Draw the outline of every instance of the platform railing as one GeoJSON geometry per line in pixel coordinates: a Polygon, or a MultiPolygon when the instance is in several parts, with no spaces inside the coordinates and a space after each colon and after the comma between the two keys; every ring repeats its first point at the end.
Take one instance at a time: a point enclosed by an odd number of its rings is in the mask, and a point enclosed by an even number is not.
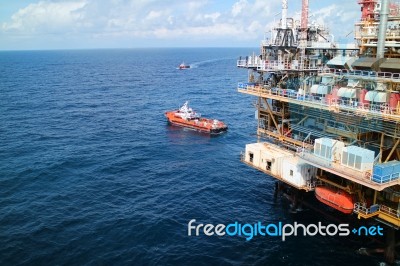
{"type": "Polygon", "coordinates": [[[360,202],[356,202],[354,205],[353,213],[361,214],[369,217],[364,218],[368,218],[374,215],[375,214],[383,213],[390,216],[394,218],[400,218],[400,214],[399,210],[394,209],[382,204],[376,204],[372,205],[368,208],[367,208],[365,203],[360,202]]]}
{"type": "Polygon", "coordinates": [[[354,205],[354,207],[353,211],[356,213],[360,213],[366,215],[368,215],[376,212],[379,211],[380,206],[377,204],[370,206],[370,208],[367,208],[365,204],[365,203],[360,202],[356,202],[354,205]]]}
{"type": "Polygon", "coordinates": [[[338,69],[330,68],[323,68],[319,69],[319,74],[329,74],[341,76],[349,76],[363,78],[372,78],[376,79],[377,78],[387,80],[391,80],[400,82],[400,73],[384,72],[356,70],[338,69]]]}
{"type": "Polygon", "coordinates": [[[337,69],[333,68],[323,68],[315,66],[309,65],[305,65],[302,67],[299,65],[294,65],[289,62],[283,62],[275,60],[268,61],[259,59],[258,57],[253,57],[255,58],[237,60],[237,67],[253,67],[258,69],[256,70],[262,70],[266,71],[271,70],[316,70],[320,74],[329,74],[333,75],[363,78],[367,78],[389,80],[396,81],[400,82],[400,73],[384,72],[369,71],[359,70],[337,69]]]}
{"type": "Polygon", "coordinates": [[[306,64],[302,66],[301,65],[297,65],[291,64],[293,63],[289,61],[267,60],[262,60],[258,57],[252,57],[254,58],[241,59],[237,60],[237,67],[252,68],[257,68],[257,70],[262,71],[273,71],[280,70],[311,71],[317,71],[321,68],[320,67],[312,65],[306,64]]]}
{"type": "Polygon", "coordinates": [[[375,183],[381,184],[388,183],[399,179],[399,172],[394,172],[396,173],[391,173],[387,175],[382,176],[378,175],[373,175],[372,177],[372,181],[377,182],[375,183]]]}
{"type": "Polygon", "coordinates": [[[392,120],[396,121],[400,120],[399,112],[398,108],[394,108],[390,107],[387,103],[378,104],[370,103],[361,103],[356,101],[350,100],[344,98],[340,99],[329,99],[325,97],[316,96],[311,94],[301,94],[296,91],[288,89],[272,88],[267,88],[259,84],[255,83],[238,83],[238,90],[244,90],[250,92],[276,96],[285,98],[290,99],[296,102],[301,105],[302,102],[307,102],[317,104],[316,106],[324,106],[330,109],[333,108],[334,110],[338,109],[342,109],[346,111],[351,111],[357,113],[360,115],[379,115],[383,116],[388,120],[392,120]]]}
{"type": "Polygon", "coordinates": [[[293,65],[290,61],[266,60],[262,60],[258,57],[250,57],[246,59],[241,59],[237,60],[237,67],[250,67],[257,68],[257,70],[261,70],[265,71],[272,70],[313,70],[318,71],[319,74],[327,74],[341,76],[353,77],[363,79],[380,79],[397,82],[400,82],[400,73],[384,72],[369,71],[328,68],[324,67],[324,68],[311,65],[305,65],[301,67],[300,65],[293,65]]]}
{"type": "Polygon", "coordinates": [[[400,216],[399,210],[396,210],[388,207],[384,205],[380,205],[379,211],[380,209],[380,211],[385,213],[391,216],[399,218],[400,216]]]}
{"type": "Polygon", "coordinates": [[[372,183],[370,179],[367,175],[368,171],[361,171],[350,168],[333,161],[318,156],[314,154],[312,150],[306,149],[301,149],[298,153],[299,157],[311,163],[320,167],[322,167],[333,170],[337,173],[347,177],[348,178],[354,178],[358,180],[364,180],[369,182],[372,183]]]}

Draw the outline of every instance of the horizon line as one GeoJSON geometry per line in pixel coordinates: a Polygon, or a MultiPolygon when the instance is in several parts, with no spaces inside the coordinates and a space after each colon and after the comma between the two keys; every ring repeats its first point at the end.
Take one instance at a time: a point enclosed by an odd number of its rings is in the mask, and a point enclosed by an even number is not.
{"type": "Polygon", "coordinates": [[[156,47],[115,47],[85,48],[47,48],[19,49],[0,49],[0,52],[27,51],[70,51],[77,50],[75,51],[82,50],[123,50],[146,49],[237,49],[258,48],[260,47],[244,46],[190,46],[181,46],[183,47],[175,46],[158,47],[154,46],[156,47]]]}

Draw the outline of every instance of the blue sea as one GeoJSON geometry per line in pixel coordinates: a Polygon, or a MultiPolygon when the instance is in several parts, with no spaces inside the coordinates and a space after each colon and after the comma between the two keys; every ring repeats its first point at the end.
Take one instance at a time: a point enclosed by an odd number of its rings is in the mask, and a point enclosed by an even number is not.
{"type": "Polygon", "coordinates": [[[173,48],[165,49],[78,50],[52,51],[0,51],[0,265],[266,265],[377,265],[384,259],[379,256],[363,256],[355,252],[361,247],[381,247],[381,243],[369,238],[352,237],[294,236],[284,241],[274,236],[256,236],[248,242],[244,236],[188,236],[188,222],[196,218],[196,224],[263,223],[337,223],[354,221],[315,201],[316,208],[304,207],[302,211],[291,213],[290,202],[283,196],[274,197],[275,179],[240,163],[240,154],[248,143],[256,142],[256,121],[254,117],[254,97],[237,93],[236,84],[247,80],[248,71],[236,68],[236,59],[257,52],[258,48],[173,48]],[[229,125],[228,133],[212,136],[168,125],[164,116],[165,111],[177,108],[186,101],[205,117],[220,119],[229,125]],[[183,61],[192,67],[186,70],[175,69],[183,61]]]}

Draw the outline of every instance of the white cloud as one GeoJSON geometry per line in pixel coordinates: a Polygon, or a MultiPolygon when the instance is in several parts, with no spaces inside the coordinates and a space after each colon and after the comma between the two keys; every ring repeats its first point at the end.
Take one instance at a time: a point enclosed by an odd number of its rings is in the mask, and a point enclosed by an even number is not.
{"type": "Polygon", "coordinates": [[[161,17],[163,12],[159,11],[150,11],[146,17],[147,20],[151,20],[160,18],[161,17]]]}
{"type": "MultiPolygon", "coordinates": [[[[326,22],[328,18],[332,19],[336,14],[335,15],[335,10],[337,13],[338,9],[337,5],[333,4],[333,5],[328,6],[320,9],[316,11],[311,13],[312,16],[318,19],[319,22],[323,23],[324,21],[326,22]]],[[[311,18],[312,21],[315,18],[311,18]]]]}
{"type": "MultiPolygon", "coordinates": [[[[23,35],[33,39],[44,38],[49,38],[49,32],[53,36],[73,36],[77,38],[95,39],[97,44],[103,40],[107,41],[114,38],[116,43],[123,38],[128,43],[132,45],[141,38],[160,39],[179,42],[183,38],[196,45],[195,40],[214,40],[219,39],[221,44],[228,37],[227,45],[231,45],[244,40],[252,40],[249,45],[258,45],[265,32],[269,30],[274,19],[278,22],[281,0],[237,0],[223,4],[217,0],[172,0],[166,1],[158,0],[42,0],[17,11],[7,20],[0,23],[0,35],[9,38],[23,35]]],[[[347,3],[342,5],[321,3],[319,2],[309,6],[312,14],[313,5],[317,6],[314,16],[311,20],[323,21],[328,22],[330,27],[336,30],[345,28],[344,24],[349,25],[350,30],[354,27],[350,25],[354,20],[353,16],[359,12],[359,8],[353,10],[354,4],[347,3]],[[334,25],[343,23],[340,27],[334,25]]],[[[299,7],[294,5],[289,7],[289,12],[299,13],[299,7]]],[[[5,45],[0,42],[0,48],[5,45]]]]}
{"type": "Polygon", "coordinates": [[[263,27],[260,22],[256,21],[253,21],[248,27],[248,29],[247,27],[248,32],[261,32],[263,29],[264,31],[263,27]]]}
{"type": "Polygon", "coordinates": [[[221,13],[217,12],[216,12],[209,14],[205,14],[204,17],[205,19],[209,19],[213,22],[215,23],[217,20],[221,15],[221,13]]]}
{"type": "Polygon", "coordinates": [[[201,1],[197,0],[199,1],[187,1],[186,3],[187,7],[187,11],[190,12],[195,12],[199,10],[206,5],[208,1],[201,1]]]}
{"type": "Polygon", "coordinates": [[[232,7],[232,8],[231,12],[234,17],[238,16],[246,7],[248,4],[247,0],[239,0],[239,1],[235,3],[232,7]]]}
{"type": "Polygon", "coordinates": [[[24,33],[49,32],[63,31],[72,26],[88,26],[82,19],[81,15],[77,11],[86,5],[86,1],[62,2],[53,2],[41,1],[38,3],[29,5],[25,8],[21,9],[12,16],[10,22],[2,23],[2,29],[7,32],[10,31],[24,33]]]}
{"type": "Polygon", "coordinates": [[[174,16],[170,15],[171,16],[168,16],[167,20],[169,24],[169,25],[173,25],[175,23],[174,16]]]}
{"type": "Polygon", "coordinates": [[[353,38],[352,34],[348,35],[354,30],[354,23],[359,20],[361,15],[359,7],[355,1],[348,1],[350,2],[341,3],[340,5],[334,4],[320,8],[314,12],[311,12],[312,16],[309,22],[316,21],[318,24],[327,26],[331,33],[335,35],[335,39],[344,42],[351,41],[353,38]],[[350,36],[347,39],[346,36],[350,36]]]}
{"type": "Polygon", "coordinates": [[[166,28],[162,28],[154,30],[154,35],[158,38],[162,39],[179,38],[190,35],[194,38],[209,39],[214,39],[222,34],[227,37],[237,36],[237,35],[242,33],[242,31],[230,24],[217,24],[212,26],[194,27],[179,28],[170,30],[166,28]]]}

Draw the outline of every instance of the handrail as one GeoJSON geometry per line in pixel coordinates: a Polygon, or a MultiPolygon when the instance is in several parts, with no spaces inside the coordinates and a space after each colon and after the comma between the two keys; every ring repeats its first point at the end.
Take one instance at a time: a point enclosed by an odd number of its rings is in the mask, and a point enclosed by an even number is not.
{"type": "Polygon", "coordinates": [[[238,89],[255,93],[266,94],[289,99],[300,104],[304,102],[307,103],[311,103],[317,107],[333,108],[335,110],[341,109],[345,111],[351,111],[358,115],[363,116],[369,115],[374,116],[382,116],[385,120],[396,121],[400,121],[400,109],[391,107],[386,103],[379,104],[367,103],[361,103],[356,101],[340,99],[330,99],[323,97],[318,97],[311,94],[300,94],[296,91],[288,89],[272,88],[267,88],[257,83],[252,83],[238,82],[238,89]]]}
{"type": "Polygon", "coordinates": [[[385,205],[379,204],[375,204],[370,206],[370,208],[368,208],[364,205],[366,204],[361,202],[357,202],[354,205],[354,209],[352,210],[356,213],[361,213],[365,215],[367,215],[378,212],[378,211],[384,213],[393,217],[400,218],[400,214],[399,210],[396,210],[389,207],[385,205]]]}
{"type": "Polygon", "coordinates": [[[361,213],[365,215],[371,214],[377,212],[379,209],[379,205],[375,204],[375,205],[370,206],[370,208],[367,208],[365,204],[365,203],[360,202],[356,202],[354,205],[354,207],[353,211],[356,213],[361,213]]]}
{"type": "Polygon", "coordinates": [[[340,76],[354,76],[364,78],[378,78],[386,80],[392,80],[399,81],[400,83],[400,73],[384,72],[356,70],[338,69],[332,68],[322,68],[324,69],[319,69],[319,74],[332,74],[340,76]]]}
{"type": "Polygon", "coordinates": [[[389,207],[384,205],[380,205],[379,211],[380,209],[380,211],[392,216],[399,218],[400,216],[400,214],[398,210],[395,210],[389,207]]]}
{"type": "Polygon", "coordinates": [[[400,73],[370,71],[360,70],[337,69],[324,67],[325,68],[317,67],[313,67],[309,65],[305,65],[302,67],[299,65],[292,65],[290,61],[266,60],[262,60],[257,57],[242,59],[237,60],[237,67],[253,67],[263,71],[274,70],[317,70],[319,74],[332,74],[340,76],[353,76],[363,78],[370,78],[396,81],[400,82],[400,73]]]}

